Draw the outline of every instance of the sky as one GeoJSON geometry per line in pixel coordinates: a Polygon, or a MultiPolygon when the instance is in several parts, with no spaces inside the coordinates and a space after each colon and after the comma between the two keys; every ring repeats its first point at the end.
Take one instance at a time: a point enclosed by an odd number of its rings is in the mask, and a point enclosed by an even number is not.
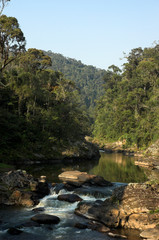
{"type": "Polygon", "coordinates": [[[138,47],[142,47],[142,48],[154,46],[154,42],[159,42],[159,0],[11,0],[3,11],[3,14],[17,18],[21,29],[25,35],[27,43],[26,48],[35,48],[47,51],[50,50],[55,53],[59,53],[66,57],[73,58],[77,60],[81,60],[84,64],[96,66],[95,67],[107,70],[108,67],[113,64],[121,68],[126,59],[124,57],[125,52],[127,56],[131,50],[138,47]]]}

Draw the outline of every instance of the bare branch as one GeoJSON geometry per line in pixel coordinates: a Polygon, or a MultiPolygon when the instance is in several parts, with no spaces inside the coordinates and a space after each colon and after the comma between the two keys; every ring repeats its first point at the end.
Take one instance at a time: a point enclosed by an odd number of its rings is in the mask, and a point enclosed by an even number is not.
{"type": "Polygon", "coordinates": [[[6,6],[6,4],[11,0],[0,0],[0,16],[1,16],[5,6],[6,6]]]}

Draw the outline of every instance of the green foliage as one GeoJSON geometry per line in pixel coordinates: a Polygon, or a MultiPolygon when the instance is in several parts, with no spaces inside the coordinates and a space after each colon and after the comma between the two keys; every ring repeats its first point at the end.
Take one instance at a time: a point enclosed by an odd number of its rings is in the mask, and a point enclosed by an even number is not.
{"type": "Polygon", "coordinates": [[[142,148],[148,146],[150,143],[159,138],[159,88],[159,46],[157,45],[153,48],[147,48],[143,49],[139,48],[132,50],[127,58],[128,62],[124,64],[124,69],[122,73],[117,67],[111,66],[104,78],[105,84],[105,94],[98,102],[96,110],[96,121],[94,125],[94,133],[95,139],[109,141],[126,140],[126,147],[136,144],[137,148],[142,148]]]}
{"type": "Polygon", "coordinates": [[[2,15],[1,17],[0,15],[0,72],[1,72],[5,69],[7,65],[13,61],[17,56],[20,53],[25,50],[25,38],[19,26],[19,24],[16,18],[12,17],[7,17],[6,15],[2,15]]]}
{"type": "Polygon", "coordinates": [[[103,83],[104,85],[103,77],[106,72],[105,70],[98,69],[92,66],[88,66],[81,63],[83,62],[73,59],[64,57],[63,55],[54,53],[50,51],[49,50],[46,54],[51,57],[52,62],[52,66],[51,69],[62,72],[64,74],[65,78],[74,81],[76,85],[79,89],[83,104],[86,106],[87,110],[93,117],[93,112],[96,100],[100,98],[99,97],[103,95],[103,83]]]}
{"type": "Polygon", "coordinates": [[[65,79],[62,73],[47,69],[51,65],[51,60],[49,56],[45,56],[41,50],[34,49],[30,49],[24,53],[13,63],[6,70],[3,74],[3,82],[5,82],[5,86],[0,86],[0,115],[1,119],[0,124],[0,132],[2,137],[0,140],[0,157],[3,158],[7,154],[12,158],[17,157],[17,154],[24,156],[34,152],[39,152],[47,155],[50,154],[60,154],[63,148],[69,147],[72,142],[83,139],[89,128],[87,115],[81,107],[79,92],[74,82],[65,79]]]}

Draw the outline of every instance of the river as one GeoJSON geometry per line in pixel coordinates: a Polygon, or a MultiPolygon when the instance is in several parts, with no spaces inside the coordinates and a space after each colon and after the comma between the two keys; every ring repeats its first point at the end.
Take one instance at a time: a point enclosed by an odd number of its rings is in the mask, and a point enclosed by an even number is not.
{"type": "MultiPolygon", "coordinates": [[[[85,222],[86,220],[75,215],[74,214],[74,210],[78,203],[68,203],[57,200],[58,195],[66,192],[65,190],[61,190],[57,195],[52,187],[50,194],[41,200],[37,207],[44,207],[45,209],[44,213],[58,216],[61,220],[59,224],[53,226],[43,225],[40,227],[23,227],[20,229],[24,232],[19,235],[14,236],[7,233],[8,228],[20,225],[29,221],[31,217],[36,214],[29,208],[5,207],[0,210],[2,222],[0,226],[0,239],[5,240],[34,240],[38,239],[39,240],[43,239],[48,240],[60,239],[65,240],[82,240],[109,240],[114,239],[105,234],[87,229],[81,230],[74,227],[75,223],[80,222],[85,222]]],[[[58,182],[58,176],[62,171],[69,170],[75,170],[86,171],[89,173],[103,176],[107,180],[114,182],[114,186],[112,187],[103,188],[83,189],[83,191],[78,192],[78,195],[86,201],[103,200],[110,196],[115,187],[131,182],[143,182],[146,180],[146,176],[143,170],[137,166],[134,165],[134,158],[120,154],[107,154],[101,151],[101,158],[97,161],[93,162],[91,161],[64,163],[66,164],[58,164],[50,166],[36,166],[27,168],[27,171],[33,174],[33,176],[37,177],[41,175],[46,175],[49,182],[58,182]]],[[[139,240],[138,231],[130,231],[118,230],[117,232],[128,236],[127,240],[139,240]]]]}

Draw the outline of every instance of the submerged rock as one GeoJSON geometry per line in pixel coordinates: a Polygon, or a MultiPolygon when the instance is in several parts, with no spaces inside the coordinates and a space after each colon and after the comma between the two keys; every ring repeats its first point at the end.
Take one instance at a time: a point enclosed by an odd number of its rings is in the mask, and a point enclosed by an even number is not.
{"type": "Polygon", "coordinates": [[[123,186],[115,190],[111,198],[105,200],[103,203],[99,204],[84,202],[79,203],[75,211],[76,214],[104,223],[107,227],[120,227],[138,229],[143,230],[141,229],[153,228],[159,224],[159,185],[152,186],[145,184],[140,184],[136,183],[134,184],[128,184],[128,186],[123,186]]]}
{"type": "Polygon", "coordinates": [[[106,233],[110,231],[110,229],[101,223],[93,221],[91,221],[87,223],[76,223],[74,227],[81,229],[88,229],[86,228],[94,230],[99,232],[106,233]]]}
{"type": "Polygon", "coordinates": [[[75,194],[61,194],[63,195],[59,195],[57,199],[61,201],[66,201],[72,203],[79,201],[80,201],[84,200],[77,195],[75,194]]]}
{"type": "Polygon", "coordinates": [[[108,233],[108,236],[119,239],[119,238],[122,239],[126,239],[128,238],[124,235],[117,234],[113,233],[109,232],[111,233],[108,233]]]}
{"type": "Polygon", "coordinates": [[[22,233],[23,231],[20,230],[16,228],[9,228],[7,232],[11,235],[18,235],[22,233]]]}
{"type": "Polygon", "coordinates": [[[60,222],[60,218],[59,218],[56,216],[51,215],[47,214],[38,214],[34,216],[31,218],[31,220],[36,222],[40,224],[58,224],[60,222]]]}

